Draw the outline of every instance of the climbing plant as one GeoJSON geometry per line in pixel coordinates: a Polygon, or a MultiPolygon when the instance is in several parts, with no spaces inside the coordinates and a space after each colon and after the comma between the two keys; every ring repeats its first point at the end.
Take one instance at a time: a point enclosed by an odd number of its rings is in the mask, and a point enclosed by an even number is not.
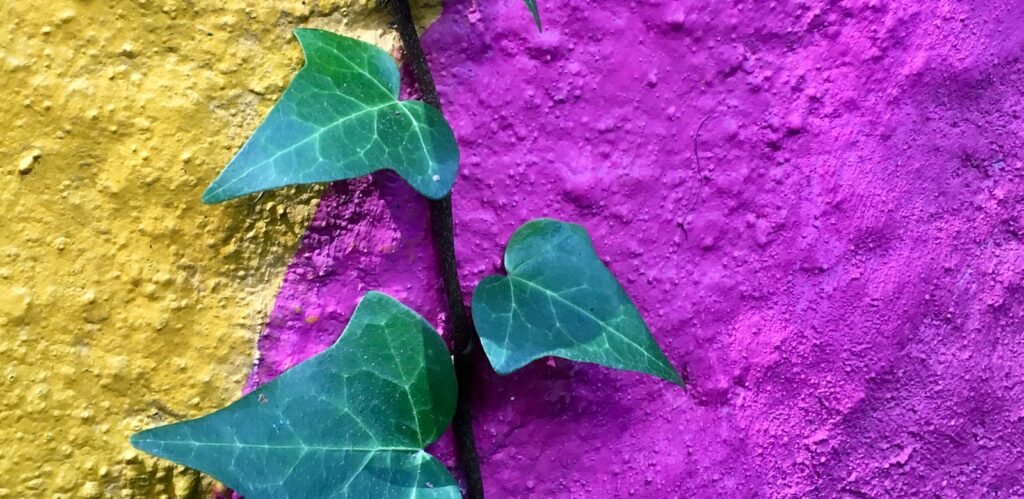
{"type": "MultiPolygon", "coordinates": [[[[468,497],[482,498],[484,491],[473,434],[468,387],[476,380],[469,360],[478,342],[496,372],[508,374],[537,359],[550,356],[650,374],[683,387],[685,383],[657,345],[634,304],[599,258],[584,227],[544,217],[523,224],[509,240],[504,259],[505,274],[484,278],[472,293],[473,322],[466,311],[455,261],[450,192],[457,175],[459,152],[453,133],[443,114],[406,0],[387,1],[423,101],[398,100],[400,70],[389,54],[372,45],[322,30],[296,29],[306,62],[267,117],[202,196],[204,202],[213,203],[287,185],[350,179],[384,169],[392,170],[430,201],[432,223],[453,331],[449,346],[425,319],[386,294],[371,291],[362,298],[337,343],[224,408],[199,418],[146,430],[130,439],[136,448],[207,473],[249,498],[310,497],[457,498],[462,493],[448,470],[424,449],[453,424],[468,497]]],[[[535,0],[524,0],[540,29],[535,0]]]]}

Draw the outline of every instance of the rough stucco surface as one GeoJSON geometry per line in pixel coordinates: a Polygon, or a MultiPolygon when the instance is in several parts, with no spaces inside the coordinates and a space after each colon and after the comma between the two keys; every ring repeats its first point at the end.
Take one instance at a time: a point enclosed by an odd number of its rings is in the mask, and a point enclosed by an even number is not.
{"type": "Polygon", "coordinates": [[[315,207],[318,189],[285,192],[286,206],[276,193],[223,206],[201,206],[198,196],[269,109],[302,61],[290,30],[296,26],[330,27],[388,48],[395,44],[374,1],[180,1],[174,0],[56,1],[5,0],[0,7],[0,87],[5,98],[0,111],[0,159],[0,360],[0,497],[194,496],[207,487],[196,474],[140,455],[129,448],[127,436],[139,429],[211,411],[236,398],[254,357],[254,343],[289,258],[315,207]]]}
{"type": "MultiPolygon", "coordinates": [[[[453,196],[463,281],[469,285],[499,269],[503,243],[519,224],[536,216],[551,216],[582,223],[636,302],[671,359],[689,374],[688,392],[642,376],[563,362],[538,362],[507,378],[485,373],[475,410],[484,473],[491,497],[1014,497],[1024,495],[1024,286],[1022,151],[1024,144],[1024,11],[1019,2],[950,1],[656,2],[543,2],[546,31],[538,36],[518,0],[452,0],[424,41],[464,156],[453,196]]],[[[423,203],[390,175],[376,175],[373,180],[346,183],[329,190],[297,252],[260,343],[262,358],[250,381],[263,381],[330,344],[366,289],[392,293],[439,325],[444,321],[423,203]]]]}

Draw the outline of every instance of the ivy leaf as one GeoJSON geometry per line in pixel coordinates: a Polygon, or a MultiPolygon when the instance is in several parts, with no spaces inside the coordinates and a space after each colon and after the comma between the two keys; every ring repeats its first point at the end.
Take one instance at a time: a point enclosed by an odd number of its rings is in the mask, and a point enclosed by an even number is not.
{"type": "Polygon", "coordinates": [[[509,240],[504,260],[508,276],[487,276],[475,289],[472,300],[473,318],[485,351],[494,369],[501,374],[508,374],[538,358],[553,356],[620,369],[647,373],[683,386],[684,382],[658,347],[636,308],[618,282],[597,256],[589,236],[581,226],[550,219],[536,219],[521,226],[509,240]]]}
{"type": "Polygon", "coordinates": [[[384,51],[370,44],[322,30],[296,29],[295,34],[305,54],[306,62],[264,121],[204,193],[202,199],[206,203],[216,203],[247,194],[294,184],[325,182],[358,177],[383,169],[393,169],[418,192],[432,199],[440,199],[449,192],[456,177],[459,153],[452,130],[438,110],[420,101],[398,101],[399,72],[393,58],[384,51]]]}
{"type": "Polygon", "coordinates": [[[538,29],[538,31],[542,31],[542,26],[540,17],[537,5],[535,0],[524,0],[524,2],[531,13],[538,29]]]}
{"type": "Polygon", "coordinates": [[[371,291],[361,300],[342,336],[332,347],[291,369],[223,409],[200,418],[147,430],[133,436],[131,442],[136,448],[210,474],[248,499],[294,497],[459,498],[459,489],[444,465],[422,449],[439,438],[454,414],[457,393],[456,380],[450,356],[439,335],[422,317],[387,295],[371,291]]]}

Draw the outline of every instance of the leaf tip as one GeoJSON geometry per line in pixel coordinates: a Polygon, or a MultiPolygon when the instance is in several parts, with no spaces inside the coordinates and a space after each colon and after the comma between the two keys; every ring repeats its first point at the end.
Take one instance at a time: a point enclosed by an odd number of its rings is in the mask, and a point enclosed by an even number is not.
{"type": "Polygon", "coordinates": [[[318,32],[322,32],[324,30],[320,30],[311,28],[294,28],[292,32],[293,36],[299,41],[300,45],[304,45],[308,41],[318,34],[318,32]]]}
{"type": "Polygon", "coordinates": [[[687,382],[680,373],[667,358],[663,358],[663,364],[654,370],[646,371],[646,373],[676,385],[685,390],[687,387],[687,382]]]}
{"type": "Polygon", "coordinates": [[[685,380],[677,373],[673,369],[673,374],[674,376],[670,379],[667,380],[683,389],[687,389],[687,384],[685,380]]]}
{"type": "Polygon", "coordinates": [[[539,32],[543,32],[541,20],[538,7],[537,8],[536,0],[523,0],[533,18],[539,32]]]}
{"type": "Polygon", "coordinates": [[[136,449],[151,454],[155,454],[153,445],[154,441],[149,436],[149,435],[153,429],[141,431],[133,434],[129,437],[129,444],[136,449]]]}
{"type": "Polygon", "coordinates": [[[201,203],[209,205],[216,204],[224,201],[218,193],[213,191],[212,187],[205,190],[201,197],[201,203]]]}

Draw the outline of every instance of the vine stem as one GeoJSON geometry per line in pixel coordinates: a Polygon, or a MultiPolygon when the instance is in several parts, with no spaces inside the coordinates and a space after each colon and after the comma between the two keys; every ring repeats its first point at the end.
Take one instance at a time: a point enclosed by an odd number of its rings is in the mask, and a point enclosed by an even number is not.
{"type": "MultiPolygon", "coordinates": [[[[449,314],[453,328],[450,346],[458,383],[458,396],[453,425],[459,462],[467,483],[467,497],[471,499],[484,499],[484,491],[473,429],[470,399],[475,374],[472,363],[471,354],[478,341],[477,334],[467,312],[459,279],[455,251],[451,193],[438,200],[429,200],[433,239],[437,250],[449,314]]],[[[442,107],[416,28],[408,0],[383,0],[390,12],[404,50],[406,60],[410,65],[422,100],[441,111],[442,107]]]]}

